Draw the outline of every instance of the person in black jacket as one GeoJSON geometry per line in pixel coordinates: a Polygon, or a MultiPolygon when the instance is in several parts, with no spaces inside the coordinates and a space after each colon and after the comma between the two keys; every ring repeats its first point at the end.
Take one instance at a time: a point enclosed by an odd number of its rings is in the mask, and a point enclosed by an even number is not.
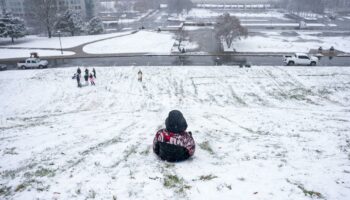
{"type": "Polygon", "coordinates": [[[78,66],[77,73],[79,75],[81,75],[81,70],[78,66]]]}
{"type": "Polygon", "coordinates": [[[93,70],[92,70],[94,78],[96,79],[96,71],[93,67],[93,70]]]}
{"type": "Polygon", "coordinates": [[[81,87],[80,78],[80,74],[77,74],[76,76],[77,84],[79,88],[81,87]]]}
{"type": "Polygon", "coordinates": [[[162,129],[157,132],[154,139],[153,144],[153,149],[154,153],[158,155],[161,159],[169,162],[173,162],[182,161],[187,159],[193,155],[195,151],[195,143],[191,132],[186,132],[187,127],[187,123],[181,112],[177,110],[174,110],[169,113],[169,115],[165,122],[166,129],[162,129]]]}
{"type": "Polygon", "coordinates": [[[86,67],[85,71],[84,80],[85,80],[85,84],[88,85],[89,71],[86,67]]]}

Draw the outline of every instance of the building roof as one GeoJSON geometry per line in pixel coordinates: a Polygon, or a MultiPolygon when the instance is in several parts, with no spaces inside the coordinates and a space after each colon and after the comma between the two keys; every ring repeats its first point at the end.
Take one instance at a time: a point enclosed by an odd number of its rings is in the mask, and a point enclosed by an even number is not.
{"type": "Polygon", "coordinates": [[[275,3],[280,1],[282,0],[192,0],[193,3],[206,4],[262,4],[275,3]]]}

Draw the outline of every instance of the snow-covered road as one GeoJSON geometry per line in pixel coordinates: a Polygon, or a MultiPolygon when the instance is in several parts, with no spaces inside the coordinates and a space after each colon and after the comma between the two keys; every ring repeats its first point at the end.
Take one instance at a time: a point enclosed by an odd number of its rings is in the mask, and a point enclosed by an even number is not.
{"type": "Polygon", "coordinates": [[[234,67],[140,67],[97,68],[97,86],[78,89],[71,77],[77,68],[0,72],[0,199],[6,199],[181,199],[218,199],[301,200],[315,198],[338,200],[350,200],[350,68],[260,67],[245,69],[234,67]],[[152,141],[156,130],[164,126],[164,120],[171,109],[178,109],[182,111],[189,125],[188,130],[192,131],[197,145],[195,156],[186,162],[173,164],[160,161],[152,152],[152,141]],[[137,82],[137,73],[140,68],[144,74],[144,83],[137,82]]]}

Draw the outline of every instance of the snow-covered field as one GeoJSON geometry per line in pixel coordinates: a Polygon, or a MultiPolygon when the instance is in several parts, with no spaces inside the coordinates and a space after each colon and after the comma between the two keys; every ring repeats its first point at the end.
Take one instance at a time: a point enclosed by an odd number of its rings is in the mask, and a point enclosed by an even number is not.
{"type": "MultiPolygon", "coordinates": [[[[0,42],[0,46],[5,47],[12,47],[33,48],[54,48],[59,49],[60,47],[59,37],[54,37],[50,38],[46,37],[30,36],[26,36],[26,37],[15,40],[15,44],[13,44],[8,40],[10,39],[1,39],[0,42]]],[[[71,37],[61,37],[62,47],[63,48],[70,48],[74,47],[90,42],[107,38],[112,37],[128,34],[131,32],[120,32],[118,33],[105,34],[97,35],[77,36],[71,37]]]]}
{"type": "Polygon", "coordinates": [[[350,68],[325,67],[317,68],[258,67],[249,69],[240,69],[236,67],[131,67],[97,68],[97,86],[78,89],[71,77],[77,68],[0,72],[0,123],[0,199],[215,199],[301,200],[316,199],[350,200],[350,68]],[[171,109],[179,109],[184,113],[197,145],[195,156],[187,161],[174,164],[161,161],[152,152],[151,145],[156,130],[164,126],[164,120],[171,109]],[[137,73],[140,68],[144,74],[144,83],[137,82],[137,73]]]}
{"type": "Polygon", "coordinates": [[[119,53],[162,53],[169,54],[174,43],[175,42],[173,34],[165,32],[160,33],[148,31],[141,31],[137,33],[119,38],[116,38],[94,43],[86,46],[83,48],[84,52],[91,54],[98,54],[119,53]]]}
{"type": "Polygon", "coordinates": [[[245,39],[238,40],[234,41],[233,46],[232,46],[236,51],[241,52],[309,52],[310,49],[318,49],[320,46],[324,49],[328,49],[333,46],[335,49],[346,52],[350,52],[350,36],[342,36],[344,37],[336,36],[331,37],[317,36],[317,32],[298,32],[296,36],[283,36],[282,32],[274,31],[269,32],[264,32],[263,31],[264,35],[253,36],[249,36],[245,39]]]}
{"type": "Polygon", "coordinates": [[[275,18],[283,20],[288,20],[288,19],[284,17],[284,13],[282,13],[275,11],[255,12],[240,12],[227,10],[223,11],[217,11],[208,9],[198,8],[193,8],[186,16],[186,17],[195,18],[210,18],[217,17],[221,15],[225,12],[227,12],[237,17],[245,19],[246,18],[259,18],[257,19],[266,18],[275,18]]]}
{"type": "MultiPolygon", "coordinates": [[[[23,49],[1,49],[0,47],[0,59],[19,58],[25,58],[29,57],[30,53],[35,52],[37,52],[40,56],[44,57],[57,56],[62,56],[61,51],[53,50],[47,50],[29,49],[31,50],[23,49]]],[[[63,51],[63,56],[75,55],[74,54],[76,53],[69,51],[63,51]]]]}

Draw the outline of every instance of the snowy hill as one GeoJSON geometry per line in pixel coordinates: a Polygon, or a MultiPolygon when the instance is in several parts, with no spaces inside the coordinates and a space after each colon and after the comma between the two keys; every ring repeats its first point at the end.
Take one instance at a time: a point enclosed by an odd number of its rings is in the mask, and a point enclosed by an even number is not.
{"type": "Polygon", "coordinates": [[[0,72],[0,156],[0,199],[216,199],[303,200],[315,198],[338,200],[350,199],[350,68],[260,67],[249,69],[240,69],[236,67],[131,67],[97,68],[97,85],[77,88],[76,81],[71,79],[77,68],[0,72]],[[178,109],[182,111],[189,125],[188,130],[192,131],[197,145],[195,156],[189,161],[174,164],[162,162],[153,154],[151,145],[156,130],[164,126],[164,120],[171,109],[178,109]],[[144,83],[137,82],[137,73],[140,68],[144,74],[144,83]]]}

